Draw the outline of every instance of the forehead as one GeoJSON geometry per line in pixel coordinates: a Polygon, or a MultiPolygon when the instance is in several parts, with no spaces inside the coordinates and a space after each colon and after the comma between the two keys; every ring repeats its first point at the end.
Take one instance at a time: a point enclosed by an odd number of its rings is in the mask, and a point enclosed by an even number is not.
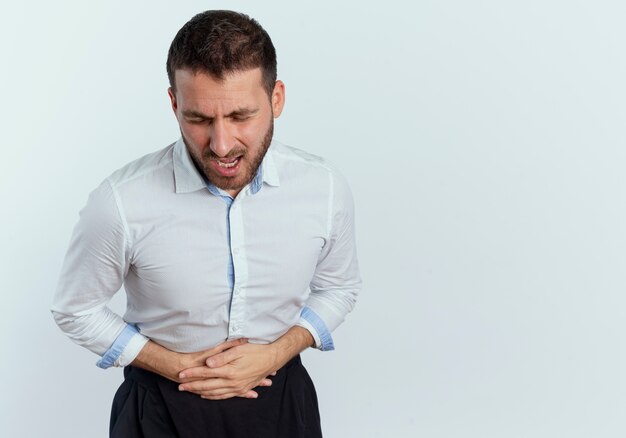
{"type": "Polygon", "coordinates": [[[262,73],[260,68],[256,68],[239,72],[235,72],[225,75],[223,79],[218,79],[204,72],[196,72],[186,69],[175,70],[176,97],[179,106],[202,106],[214,104],[254,105],[259,103],[258,101],[263,98],[267,99],[262,80],[262,73]]]}

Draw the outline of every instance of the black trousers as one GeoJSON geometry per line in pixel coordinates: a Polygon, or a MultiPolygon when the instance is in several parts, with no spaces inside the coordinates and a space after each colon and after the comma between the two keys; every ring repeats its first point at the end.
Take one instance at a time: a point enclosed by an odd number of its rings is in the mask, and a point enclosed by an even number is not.
{"type": "Polygon", "coordinates": [[[234,398],[223,400],[206,400],[193,393],[178,391],[178,384],[158,375],[130,365],[124,369],[125,380],[116,392],[113,402],[110,425],[110,437],[131,438],[137,437],[154,438],[166,437],[195,438],[317,438],[322,437],[317,398],[314,386],[298,355],[272,377],[273,386],[255,388],[259,395],[257,399],[234,398]]]}

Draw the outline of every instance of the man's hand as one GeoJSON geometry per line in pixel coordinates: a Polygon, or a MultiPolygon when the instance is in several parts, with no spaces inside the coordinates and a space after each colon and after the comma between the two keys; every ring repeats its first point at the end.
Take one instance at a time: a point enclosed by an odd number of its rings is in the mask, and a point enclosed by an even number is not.
{"type": "Polygon", "coordinates": [[[266,377],[274,373],[279,366],[274,345],[245,344],[235,347],[211,357],[206,360],[207,365],[188,369],[180,373],[179,377],[184,383],[180,385],[179,389],[195,393],[205,398],[217,400],[240,396],[248,398],[255,398],[259,395],[251,389],[258,386],[271,386],[271,380],[266,377]]]}
{"type": "Polygon", "coordinates": [[[239,396],[249,398],[255,398],[259,395],[251,389],[258,386],[271,386],[271,380],[267,378],[306,348],[313,345],[313,338],[307,330],[299,326],[295,326],[273,343],[265,345],[253,344],[245,344],[233,347],[206,359],[206,366],[200,366],[184,370],[177,376],[183,383],[178,387],[182,391],[188,391],[198,394],[204,398],[217,400],[239,396]]]}
{"type": "Polygon", "coordinates": [[[226,351],[231,348],[243,345],[247,343],[247,339],[241,338],[242,339],[231,340],[218,345],[214,348],[192,353],[178,353],[170,350],[152,341],[148,341],[139,354],[131,364],[136,366],[158,374],[178,383],[182,382],[179,376],[181,371],[192,367],[202,366],[208,358],[226,351]]]}

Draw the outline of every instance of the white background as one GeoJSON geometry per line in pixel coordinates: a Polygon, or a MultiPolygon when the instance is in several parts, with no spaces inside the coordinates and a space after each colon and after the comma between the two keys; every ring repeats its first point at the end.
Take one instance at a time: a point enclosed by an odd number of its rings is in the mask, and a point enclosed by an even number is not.
{"type": "MultiPolygon", "coordinates": [[[[626,437],[625,321],[626,211],[626,84],[626,3],[619,1],[500,0],[387,2],[236,2],[106,1],[14,2],[0,13],[2,153],[0,157],[0,289],[2,296],[0,383],[0,435],[4,437],[106,437],[111,399],[122,378],[120,369],[102,371],[94,365],[97,357],[73,344],[58,331],[48,311],[72,228],[89,192],[117,167],[174,141],[179,133],[167,99],[166,52],[175,33],[194,14],[210,7],[244,11],[259,20],[273,38],[279,56],[279,77],[286,82],[287,106],[277,125],[275,138],[332,160],[351,182],[357,208],[358,241],[364,288],[355,311],[335,333],[336,352],[305,352],[304,359],[317,386],[325,437],[626,437]]],[[[114,298],[113,308],[123,310],[122,296],[114,298]]]]}

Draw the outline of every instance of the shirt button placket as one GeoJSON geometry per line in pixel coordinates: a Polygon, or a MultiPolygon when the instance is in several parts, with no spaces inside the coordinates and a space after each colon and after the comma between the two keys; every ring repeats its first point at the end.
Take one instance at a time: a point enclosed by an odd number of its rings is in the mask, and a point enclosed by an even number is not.
{"type": "Polygon", "coordinates": [[[235,276],[232,293],[230,313],[229,338],[237,338],[242,337],[243,330],[245,323],[245,286],[247,282],[248,271],[245,252],[243,219],[241,202],[241,198],[234,201],[229,214],[231,252],[235,276]]]}

